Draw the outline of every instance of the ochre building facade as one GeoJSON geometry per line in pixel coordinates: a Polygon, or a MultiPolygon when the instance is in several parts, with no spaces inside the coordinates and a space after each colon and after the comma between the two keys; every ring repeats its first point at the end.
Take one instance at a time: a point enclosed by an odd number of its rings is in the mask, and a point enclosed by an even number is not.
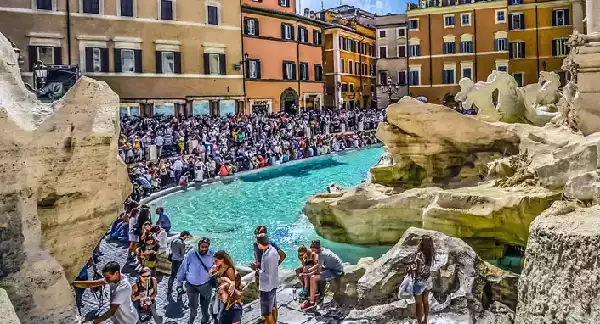
{"type": "Polygon", "coordinates": [[[134,115],[173,114],[206,114],[221,115],[243,111],[244,105],[240,4],[238,0],[176,0],[145,1],[137,0],[69,0],[68,7],[66,1],[46,0],[13,0],[0,2],[0,30],[21,49],[24,59],[22,68],[24,80],[30,82],[33,64],[38,60],[46,64],[75,64],[79,66],[83,74],[108,83],[121,98],[121,112],[134,115]]]}
{"type": "Polygon", "coordinates": [[[565,41],[575,26],[571,23],[575,21],[581,23],[583,12],[580,2],[563,0],[551,1],[518,0],[496,1],[445,0],[424,2],[422,6],[408,7],[408,93],[414,97],[425,97],[430,102],[452,104],[454,95],[459,91],[458,81],[464,77],[470,78],[474,81],[485,81],[493,69],[511,73],[521,86],[537,82],[540,71],[556,71],[564,78],[564,73],[561,69],[562,60],[568,53],[565,41]]]}
{"type": "Polygon", "coordinates": [[[319,21],[295,14],[295,0],[264,0],[260,2],[244,0],[242,7],[244,64],[245,72],[246,113],[263,111],[297,113],[306,109],[319,109],[324,106],[323,38],[323,24],[319,21]]]}

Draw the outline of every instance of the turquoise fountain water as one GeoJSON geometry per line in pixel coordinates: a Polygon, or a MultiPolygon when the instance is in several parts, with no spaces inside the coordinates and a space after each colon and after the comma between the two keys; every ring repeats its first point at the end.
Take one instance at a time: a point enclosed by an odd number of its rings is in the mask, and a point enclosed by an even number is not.
{"type": "Polygon", "coordinates": [[[366,178],[369,168],[376,164],[383,151],[383,148],[369,148],[338,155],[331,155],[279,166],[244,175],[227,183],[216,183],[178,193],[153,201],[152,206],[164,206],[171,216],[174,231],[189,230],[195,237],[206,236],[212,240],[211,248],[215,250],[223,249],[232,255],[236,263],[248,266],[253,260],[252,242],[254,228],[259,225],[267,225],[272,242],[276,242],[289,255],[283,266],[288,269],[296,267],[299,263],[295,252],[300,244],[309,244],[310,240],[320,238],[323,245],[337,253],[344,261],[354,263],[361,257],[371,256],[377,258],[390,248],[382,247],[359,246],[332,242],[319,237],[306,217],[301,213],[305,202],[309,197],[318,192],[324,192],[329,183],[350,187],[358,184],[366,178]]]}

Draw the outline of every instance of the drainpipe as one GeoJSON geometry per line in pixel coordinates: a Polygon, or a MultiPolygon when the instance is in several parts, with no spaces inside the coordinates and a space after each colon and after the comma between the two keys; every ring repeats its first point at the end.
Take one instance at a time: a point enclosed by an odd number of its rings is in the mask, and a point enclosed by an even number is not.
{"type": "MultiPolygon", "coordinates": [[[[363,92],[363,84],[362,65],[362,56],[360,47],[359,45],[358,55],[359,53],[359,69],[358,73],[359,77],[360,90],[359,92],[362,96],[359,100],[359,105],[360,103],[364,97],[362,94],[363,92]]],[[[361,39],[359,43],[360,46],[362,44],[365,37],[361,35],[361,39]]],[[[369,91],[370,93],[370,88],[369,91]]]]}
{"type": "MultiPolygon", "coordinates": [[[[244,110],[243,112],[245,115],[247,108],[250,115],[252,113],[248,98],[246,98],[246,66],[247,62],[245,57],[244,42],[244,18],[243,14],[240,15],[241,23],[241,27],[242,27],[240,32],[241,40],[242,70],[243,75],[242,76],[243,96],[244,106],[244,110]]],[[[240,4],[242,4],[242,0],[240,0],[240,4]]]]}
{"type": "MultiPolygon", "coordinates": [[[[298,68],[298,72],[300,72],[301,72],[300,67],[299,47],[300,45],[300,34],[299,32],[297,33],[296,46],[296,60],[298,68]]],[[[300,73],[298,73],[297,83],[298,101],[297,110],[298,108],[298,113],[300,113],[300,106],[301,86],[301,78],[300,73]]],[[[298,19],[296,25],[296,30],[298,31],[299,23],[298,19]]],[[[304,107],[305,109],[306,111],[306,107],[304,107]]],[[[308,69],[307,72],[308,74],[308,69]]]]}
{"type": "Polygon", "coordinates": [[[432,50],[431,46],[432,42],[431,29],[431,14],[428,14],[428,38],[429,52],[430,52],[429,56],[430,74],[429,72],[430,88],[434,87],[433,86],[433,79],[432,60],[432,50]]]}
{"type": "Polygon", "coordinates": [[[66,0],[66,23],[67,43],[67,50],[68,64],[70,65],[72,64],[71,55],[71,33],[70,12],[70,0],[66,0]]]}
{"type": "MultiPolygon", "coordinates": [[[[476,10],[473,10],[473,38],[474,55],[473,70],[474,82],[477,82],[478,78],[477,73],[478,68],[477,59],[477,39],[476,18],[476,10]]],[[[462,70],[461,73],[462,75],[462,70]]]]}
{"type": "MultiPolygon", "coordinates": [[[[539,76],[540,72],[540,64],[539,45],[539,36],[538,13],[538,7],[536,4],[535,9],[535,17],[536,37],[536,57],[537,65],[536,63],[537,71],[537,76],[539,76]]],[[[537,0],[535,1],[537,4],[537,0]]]]}

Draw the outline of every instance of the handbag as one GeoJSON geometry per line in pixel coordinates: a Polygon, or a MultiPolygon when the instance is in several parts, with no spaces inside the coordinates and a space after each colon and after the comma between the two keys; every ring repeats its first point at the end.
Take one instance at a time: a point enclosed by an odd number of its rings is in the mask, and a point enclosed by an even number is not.
{"type": "Polygon", "coordinates": [[[217,288],[218,284],[217,278],[214,276],[210,276],[209,274],[209,270],[205,264],[203,262],[197,252],[193,253],[195,254],[202,266],[205,270],[209,276],[209,279],[207,283],[208,283],[211,288],[217,288]]]}
{"type": "Polygon", "coordinates": [[[413,296],[413,292],[414,280],[410,274],[406,274],[404,278],[399,287],[398,294],[398,298],[401,299],[405,299],[412,298],[413,296]]]}

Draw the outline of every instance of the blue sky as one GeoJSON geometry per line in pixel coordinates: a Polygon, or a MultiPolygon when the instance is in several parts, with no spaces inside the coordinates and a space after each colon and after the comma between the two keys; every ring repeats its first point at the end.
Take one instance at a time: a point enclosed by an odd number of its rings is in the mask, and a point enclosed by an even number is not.
{"type": "MultiPolygon", "coordinates": [[[[378,14],[397,13],[403,13],[406,8],[406,0],[296,0],[299,6],[303,8],[309,8],[315,11],[321,10],[322,6],[326,8],[336,7],[340,5],[340,2],[345,5],[350,5],[361,8],[367,11],[378,14]]],[[[297,11],[301,13],[302,9],[297,11]]]]}

